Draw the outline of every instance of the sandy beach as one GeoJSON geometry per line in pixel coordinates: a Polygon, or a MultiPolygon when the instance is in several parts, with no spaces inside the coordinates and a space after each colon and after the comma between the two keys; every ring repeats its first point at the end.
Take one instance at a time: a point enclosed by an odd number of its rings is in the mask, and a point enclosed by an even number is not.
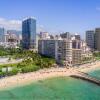
{"type": "Polygon", "coordinates": [[[63,76],[67,76],[74,75],[78,73],[78,71],[81,71],[86,73],[93,70],[100,69],[100,61],[96,61],[96,62],[89,64],[85,64],[78,67],[72,68],[66,69],[68,68],[57,68],[45,69],[34,72],[22,74],[20,74],[13,76],[7,77],[0,79],[0,88],[1,90],[4,89],[11,87],[25,85],[29,84],[36,81],[43,80],[49,78],[63,76]]]}
{"type": "Polygon", "coordinates": [[[90,72],[91,71],[100,69],[100,61],[94,61],[96,62],[86,64],[80,65],[78,69],[79,70],[83,72],[90,72]]]}

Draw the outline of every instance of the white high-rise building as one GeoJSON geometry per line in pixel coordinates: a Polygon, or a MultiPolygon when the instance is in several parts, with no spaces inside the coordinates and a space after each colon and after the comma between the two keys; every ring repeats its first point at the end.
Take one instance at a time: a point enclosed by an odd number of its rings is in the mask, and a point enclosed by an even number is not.
{"type": "Polygon", "coordinates": [[[64,39],[66,40],[60,39],[46,39],[48,40],[44,39],[45,40],[41,39],[43,40],[39,40],[38,45],[38,52],[43,55],[49,56],[55,58],[57,62],[58,63],[62,64],[63,62],[63,65],[68,66],[72,66],[72,41],[70,40],[64,39]]]}

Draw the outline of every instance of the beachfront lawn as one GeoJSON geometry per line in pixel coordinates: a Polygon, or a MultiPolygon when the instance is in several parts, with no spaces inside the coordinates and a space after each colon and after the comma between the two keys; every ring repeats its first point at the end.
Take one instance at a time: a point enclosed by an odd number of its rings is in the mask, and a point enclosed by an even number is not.
{"type": "Polygon", "coordinates": [[[100,60],[100,52],[94,52],[93,55],[96,60],[100,60]]]}
{"type": "Polygon", "coordinates": [[[9,52],[9,56],[16,59],[24,58],[23,59],[23,61],[19,63],[13,64],[6,64],[0,65],[0,75],[1,77],[15,75],[18,73],[24,73],[36,71],[40,69],[53,67],[54,63],[55,65],[55,60],[52,58],[47,57],[42,55],[39,55],[39,54],[32,51],[24,50],[25,51],[15,50],[14,52],[14,48],[11,52],[12,52],[11,56],[9,52]],[[5,71],[2,71],[3,68],[6,68],[5,71]],[[11,69],[9,72],[8,68],[12,68],[11,69]]]}

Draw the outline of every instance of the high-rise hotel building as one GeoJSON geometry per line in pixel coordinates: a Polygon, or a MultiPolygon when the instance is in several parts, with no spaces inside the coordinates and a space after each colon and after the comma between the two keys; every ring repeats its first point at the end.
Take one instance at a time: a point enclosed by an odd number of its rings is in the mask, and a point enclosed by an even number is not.
{"type": "Polygon", "coordinates": [[[41,39],[43,40],[39,40],[38,45],[38,52],[43,55],[49,56],[55,58],[57,62],[58,63],[62,64],[66,66],[72,66],[72,41],[70,40],[64,39],[66,40],[62,39],[41,39]]]}
{"type": "Polygon", "coordinates": [[[22,45],[23,49],[31,49],[36,48],[36,20],[35,19],[31,17],[31,18],[24,19],[22,23],[22,45]]]}

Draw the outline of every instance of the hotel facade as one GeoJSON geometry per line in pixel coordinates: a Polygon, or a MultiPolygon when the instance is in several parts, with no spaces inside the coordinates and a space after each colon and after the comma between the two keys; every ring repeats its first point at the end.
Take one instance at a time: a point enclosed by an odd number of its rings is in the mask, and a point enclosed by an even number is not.
{"type": "Polygon", "coordinates": [[[57,63],[61,64],[65,66],[71,66],[81,63],[81,49],[73,49],[72,46],[72,40],[62,39],[43,39],[45,40],[41,39],[43,40],[39,40],[38,45],[38,53],[44,55],[55,58],[57,63]]]}

